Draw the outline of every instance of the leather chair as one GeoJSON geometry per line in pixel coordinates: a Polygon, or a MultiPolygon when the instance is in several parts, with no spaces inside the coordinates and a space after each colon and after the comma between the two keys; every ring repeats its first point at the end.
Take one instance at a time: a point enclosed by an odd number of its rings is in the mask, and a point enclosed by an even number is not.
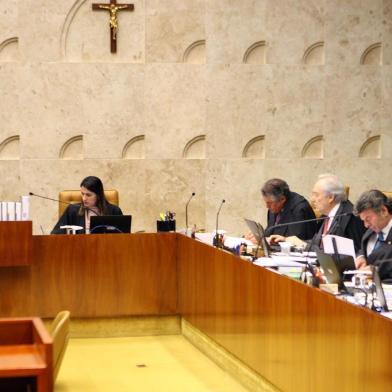
{"type": "Polygon", "coordinates": [[[58,313],[50,326],[49,331],[52,337],[53,341],[53,381],[56,380],[69,339],[70,312],[65,310],[58,313]]]}
{"type": "MultiPolygon", "coordinates": [[[[61,217],[68,205],[66,203],[76,204],[82,202],[82,198],[80,190],[64,190],[59,193],[59,200],[61,201],[59,204],[59,217],[61,217]]],[[[119,195],[117,190],[105,190],[104,193],[107,200],[110,203],[119,206],[119,195]]]]}
{"type": "Polygon", "coordinates": [[[388,198],[392,200],[392,191],[382,191],[382,193],[384,193],[388,198]]]}

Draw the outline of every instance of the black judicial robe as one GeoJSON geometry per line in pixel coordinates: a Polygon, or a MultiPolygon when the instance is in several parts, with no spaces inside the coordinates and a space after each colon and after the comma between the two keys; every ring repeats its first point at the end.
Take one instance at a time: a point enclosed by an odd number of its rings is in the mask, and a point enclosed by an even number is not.
{"type": "MultiPolygon", "coordinates": [[[[51,234],[66,234],[66,229],[60,229],[60,226],[67,225],[77,225],[85,228],[85,216],[78,214],[81,204],[73,204],[68,206],[51,232],[51,234]]],[[[108,202],[107,207],[106,215],[124,215],[119,207],[109,203],[108,202]]],[[[78,233],[85,233],[81,229],[78,233]]]]}
{"type": "MultiPolygon", "coordinates": [[[[357,253],[361,247],[361,241],[366,229],[361,219],[358,217],[352,214],[353,208],[353,204],[348,200],[341,203],[336,213],[336,215],[347,213],[351,213],[349,215],[341,216],[334,218],[331,225],[328,230],[327,234],[335,235],[343,237],[352,239],[354,243],[354,248],[357,253]]],[[[312,250],[319,250],[319,246],[321,242],[322,235],[323,229],[323,223],[320,228],[311,241],[312,246],[312,250]]]]}
{"type": "MultiPolygon", "coordinates": [[[[290,194],[280,213],[280,218],[278,223],[281,224],[310,219],[314,219],[315,215],[313,210],[308,201],[302,196],[294,192],[290,192],[290,194]]],[[[286,237],[291,236],[296,236],[303,240],[311,239],[317,231],[317,221],[309,222],[287,226],[283,226],[275,228],[273,227],[275,223],[277,214],[274,214],[268,211],[268,223],[265,231],[266,237],[274,234],[281,235],[286,237]]]]}

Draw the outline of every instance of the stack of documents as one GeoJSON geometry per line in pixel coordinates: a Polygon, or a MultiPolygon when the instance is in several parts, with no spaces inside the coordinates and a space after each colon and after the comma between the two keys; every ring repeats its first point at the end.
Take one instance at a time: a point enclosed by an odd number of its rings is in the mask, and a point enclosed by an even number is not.
{"type": "Polygon", "coordinates": [[[21,196],[21,202],[8,201],[4,201],[0,202],[0,221],[18,221],[25,220],[23,221],[29,220],[29,196],[21,196]]]}

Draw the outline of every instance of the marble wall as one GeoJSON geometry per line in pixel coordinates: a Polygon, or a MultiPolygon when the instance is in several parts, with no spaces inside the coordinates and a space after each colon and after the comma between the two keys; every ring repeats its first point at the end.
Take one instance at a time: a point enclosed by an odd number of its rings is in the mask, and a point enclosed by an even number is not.
{"type": "MultiPolygon", "coordinates": [[[[196,195],[189,208],[190,222],[208,230],[215,227],[215,215],[221,200],[226,199],[221,215],[221,226],[236,235],[246,230],[241,218],[248,216],[264,222],[266,213],[260,197],[261,184],[270,177],[285,177],[293,190],[308,196],[318,173],[335,172],[350,189],[350,196],[354,201],[362,191],[372,187],[392,191],[392,0],[134,0],[134,12],[119,12],[118,53],[110,53],[108,12],[91,10],[94,0],[7,0],[0,7],[0,152],[1,200],[14,200],[30,191],[56,198],[61,189],[77,189],[82,178],[93,174],[102,178],[106,187],[119,189],[121,209],[133,215],[133,230],[153,231],[159,212],[169,209],[177,212],[177,227],[185,227],[185,203],[193,191],[196,195]]],[[[48,233],[57,220],[57,203],[33,198],[32,215],[35,233],[48,233]]]]}

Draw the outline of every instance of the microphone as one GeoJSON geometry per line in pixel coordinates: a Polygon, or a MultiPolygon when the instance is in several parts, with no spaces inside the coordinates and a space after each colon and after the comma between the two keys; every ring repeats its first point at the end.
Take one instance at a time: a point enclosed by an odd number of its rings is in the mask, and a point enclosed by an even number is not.
{"type": "Polygon", "coordinates": [[[50,198],[45,196],[39,195],[32,192],[29,192],[29,195],[32,196],[33,196],[44,199],[57,202],[69,205],[73,204],[65,201],[63,201],[56,199],[50,198]]]}
{"type": "Polygon", "coordinates": [[[345,216],[349,215],[353,215],[353,212],[346,212],[348,213],[337,214],[331,217],[327,216],[324,216],[317,218],[308,219],[296,221],[285,223],[278,224],[271,226],[270,225],[267,229],[269,230],[273,228],[276,228],[289,226],[299,224],[316,221],[320,221],[331,218],[333,219],[337,217],[345,216]]]}
{"type": "Polygon", "coordinates": [[[186,231],[188,228],[188,206],[191,200],[195,195],[195,191],[194,193],[193,191],[189,199],[186,204],[185,210],[186,226],[186,231]]]}
{"type": "Polygon", "coordinates": [[[222,207],[225,202],[225,199],[223,199],[220,204],[216,217],[216,231],[213,243],[213,245],[219,248],[221,248],[223,245],[223,236],[220,236],[218,233],[218,225],[219,215],[222,207]]]}
{"type": "MultiPolygon", "coordinates": [[[[36,194],[32,192],[29,192],[29,195],[32,196],[33,196],[47,200],[54,201],[60,203],[62,203],[68,205],[72,205],[74,204],[66,201],[63,201],[61,200],[48,197],[36,194]]],[[[95,214],[96,214],[96,212],[90,208],[82,206],[86,209],[85,210],[92,212],[95,214]]]]}

